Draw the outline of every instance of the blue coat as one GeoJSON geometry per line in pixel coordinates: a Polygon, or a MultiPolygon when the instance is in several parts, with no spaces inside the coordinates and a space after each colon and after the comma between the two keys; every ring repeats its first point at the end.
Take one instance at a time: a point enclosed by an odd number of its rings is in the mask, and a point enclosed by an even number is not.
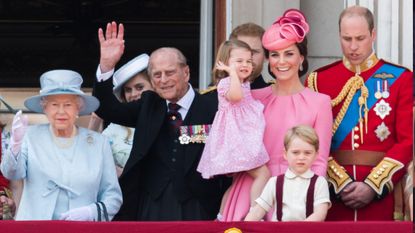
{"type": "Polygon", "coordinates": [[[88,205],[95,207],[94,202],[101,201],[106,205],[110,219],[117,213],[122,203],[122,196],[116,174],[115,167],[109,142],[104,136],[84,128],[79,128],[74,142],[73,149],[63,149],[58,147],[52,139],[48,124],[29,126],[23,140],[21,151],[15,159],[10,150],[7,151],[1,164],[1,170],[5,177],[11,180],[24,179],[24,187],[18,211],[15,220],[50,220],[67,210],[88,205]],[[64,158],[63,154],[70,155],[69,160],[64,158]]]}

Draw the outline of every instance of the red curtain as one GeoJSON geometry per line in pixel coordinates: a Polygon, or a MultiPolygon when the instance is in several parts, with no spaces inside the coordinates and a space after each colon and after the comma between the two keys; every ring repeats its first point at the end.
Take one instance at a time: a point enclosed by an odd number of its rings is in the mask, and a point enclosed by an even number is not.
{"type": "Polygon", "coordinates": [[[239,229],[244,233],[268,233],[272,232],[283,233],[295,233],[299,232],[316,233],[385,233],[389,232],[396,233],[411,233],[413,226],[411,222],[360,222],[356,223],[352,222],[286,222],[241,222],[226,223],[218,222],[202,222],[198,221],[190,222],[104,222],[100,223],[94,222],[78,222],[56,221],[0,221],[0,233],[31,233],[35,232],[50,233],[67,233],[71,232],[82,233],[166,233],[170,232],[175,233],[222,233],[228,229],[235,227],[239,229]]]}

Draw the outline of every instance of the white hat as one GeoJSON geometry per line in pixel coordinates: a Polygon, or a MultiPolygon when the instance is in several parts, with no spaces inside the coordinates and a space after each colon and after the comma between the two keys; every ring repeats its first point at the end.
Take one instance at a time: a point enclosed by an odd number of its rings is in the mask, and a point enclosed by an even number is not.
{"type": "Polygon", "coordinates": [[[123,99],[121,95],[121,91],[124,84],[137,74],[147,68],[149,60],[149,56],[146,54],[141,54],[130,61],[126,64],[124,65],[115,72],[113,76],[113,92],[119,101],[122,101],[123,99]]]}
{"type": "Polygon", "coordinates": [[[80,74],[74,71],[68,70],[52,70],[45,73],[41,75],[40,80],[41,89],[40,91],[40,95],[30,97],[24,101],[24,105],[30,110],[39,113],[43,113],[43,108],[41,105],[41,99],[46,96],[67,94],[80,96],[84,100],[83,108],[80,110],[79,115],[86,115],[96,110],[99,106],[99,102],[97,98],[93,96],[87,95],[80,89],[82,84],[83,80],[80,74]]]}

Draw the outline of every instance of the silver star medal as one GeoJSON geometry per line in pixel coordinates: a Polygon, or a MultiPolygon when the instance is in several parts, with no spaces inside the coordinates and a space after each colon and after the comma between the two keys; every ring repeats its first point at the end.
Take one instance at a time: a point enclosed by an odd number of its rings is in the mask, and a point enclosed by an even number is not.
{"type": "Polygon", "coordinates": [[[388,128],[383,121],[382,124],[378,125],[375,131],[376,135],[382,143],[390,134],[390,132],[388,128]]]}
{"type": "Polygon", "coordinates": [[[374,110],[378,116],[382,119],[383,119],[389,114],[392,109],[389,104],[382,99],[376,104],[374,110]]]}

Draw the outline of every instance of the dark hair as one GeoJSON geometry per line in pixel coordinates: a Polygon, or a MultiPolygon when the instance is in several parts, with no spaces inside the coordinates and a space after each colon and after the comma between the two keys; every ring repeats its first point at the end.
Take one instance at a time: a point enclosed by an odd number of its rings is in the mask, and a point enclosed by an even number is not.
{"type": "MultiPolygon", "coordinates": [[[[307,73],[309,66],[308,60],[307,58],[308,54],[307,41],[307,37],[304,37],[303,41],[295,44],[298,49],[300,54],[304,57],[302,64],[303,69],[298,71],[299,77],[300,77],[307,73]]],[[[276,79],[275,75],[271,72],[270,65],[269,63],[268,65],[268,72],[272,77],[276,79]]]]}

